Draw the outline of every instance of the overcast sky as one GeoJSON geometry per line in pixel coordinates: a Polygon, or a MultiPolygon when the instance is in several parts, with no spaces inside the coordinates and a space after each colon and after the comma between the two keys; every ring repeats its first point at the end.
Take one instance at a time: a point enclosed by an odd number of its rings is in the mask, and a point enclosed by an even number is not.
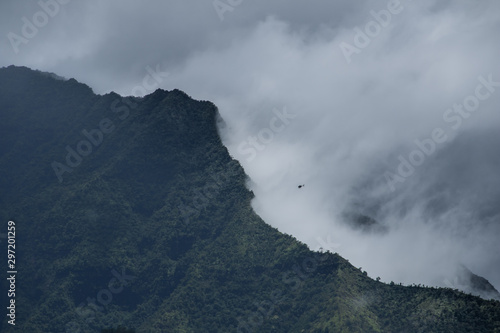
{"type": "Polygon", "coordinates": [[[0,1],[0,66],[22,65],[79,80],[100,94],[114,91],[124,95],[142,95],[157,89],[180,89],[197,99],[214,101],[227,125],[222,131],[224,141],[233,156],[241,162],[252,181],[249,185],[255,193],[254,208],[268,223],[308,244],[314,250],[326,244],[372,276],[387,281],[457,287],[455,269],[460,263],[488,279],[500,290],[500,76],[500,2],[493,0],[356,1],[248,0],[93,1],[0,1]],[[366,215],[379,223],[373,228],[353,227],[352,216],[366,215]]]}

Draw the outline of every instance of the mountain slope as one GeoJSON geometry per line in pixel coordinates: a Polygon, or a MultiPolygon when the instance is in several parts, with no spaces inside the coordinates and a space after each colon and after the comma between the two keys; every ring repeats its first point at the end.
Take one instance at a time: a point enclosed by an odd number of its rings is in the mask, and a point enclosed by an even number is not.
{"type": "MultiPolygon", "coordinates": [[[[158,90],[143,98],[123,98],[113,93],[102,96],[95,95],[90,88],[71,79],[66,81],[30,69],[12,66],[0,70],[0,128],[4,134],[0,140],[0,170],[1,174],[0,215],[3,221],[13,220],[16,224],[17,263],[16,326],[27,332],[99,332],[101,328],[122,325],[136,328],[138,332],[500,332],[500,303],[464,294],[454,290],[390,285],[374,281],[337,254],[311,252],[305,245],[265,224],[251,209],[252,193],[245,188],[247,178],[239,164],[229,156],[217,133],[218,111],[211,102],[193,100],[183,92],[158,90]]],[[[4,317],[1,331],[14,331],[4,317]]],[[[1,288],[8,290],[5,279],[1,288]]]]}

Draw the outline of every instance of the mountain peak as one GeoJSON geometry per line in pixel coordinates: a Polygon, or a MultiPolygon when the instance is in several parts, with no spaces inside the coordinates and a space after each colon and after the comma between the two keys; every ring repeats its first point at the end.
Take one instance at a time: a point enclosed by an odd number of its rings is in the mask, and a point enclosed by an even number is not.
{"type": "MultiPolygon", "coordinates": [[[[19,242],[19,285],[31,288],[19,288],[17,313],[22,330],[28,332],[98,331],[105,327],[123,325],[147,332],[384,332],[491,332],[500,329],[500,302],[488,301],[448,289],[407,287],[375,281],[337,254],[310,251],[307,246],[267,225],[251,208],[252,193],[246,188],[247,177],[240,164],[229,155],[217,132],[218,109],[211,102],[194,100],[180,90],[158,90],[142,98],[122,97],[116,94],[96,95],[86,86],[71,80],[64,81],[23,68],[0,69],[1,130],[8,135],[0,136],[0,187],[8,190],[0,192],[0,215],[4,221],[14,220],[19,242]]],[[[373,225],[373,221],[362,216],[362,225],[373,225]]],[[[10,329],[4,317],[2,331],[10,329]]],[[[9,290],[5,278],[1,288],[9,290]]]]}
{"type": "Polygon", "coordinates": [[[73,78],[67,79],[54,73],[37,70],[33,70],[27,67],[10,65],[10,66],[0,68],[0,85],[1,89],[4,94],[12,93],[15,94],[27,89],[35,88],[40,89],[40,85],[44,84],[53,89],[57,89],[78,91],[81,94],[94,94],[91,88],[85,84],[79,82],[73,78]]]}

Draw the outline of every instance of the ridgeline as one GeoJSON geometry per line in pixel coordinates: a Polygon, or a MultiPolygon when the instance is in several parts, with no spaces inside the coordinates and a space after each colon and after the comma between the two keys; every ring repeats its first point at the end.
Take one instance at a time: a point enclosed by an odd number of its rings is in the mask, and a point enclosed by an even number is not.
{"type": "MultiPolygon", "coordinates": [[[[238,162],[232,159],[218,135],[217,124],[221,121],[216,106],[210,102],[193,100],[183,92],[158,90],[142,98],[122,97],[114,93],[98,96],[86,85],[27,68],[12,66],[0,69],[0,187],[0,216],[6,233],[8,220],[14,221],[16,228],[16,258],[15,327],[8,323],[9,317],[4,314],[0,331],[5,332],[95,332],[120,326],[140,332],[331,332],[500,332],[500,302],[486,300],[450,289],[385,284],[372,279],[337,254],[325,249],[323,253],[312,252],[305,245],[267,225],[251,208],[252,193],[245,187],[247,177],[238,162]]],[[[3,291],[10,289],[5,277],[1,286],[3,291]]],[[[8,305],[7,293],[3,292],[2,304],[8,305]]],[[[2,248],[7,249],[6,238],[0,238],[2,248]]]]}

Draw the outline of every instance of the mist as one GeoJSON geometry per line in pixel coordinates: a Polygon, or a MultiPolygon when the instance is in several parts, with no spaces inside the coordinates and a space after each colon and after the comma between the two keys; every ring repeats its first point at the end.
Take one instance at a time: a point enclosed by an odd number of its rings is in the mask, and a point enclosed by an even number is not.
{"type": "MultiPolygon", "coordinates": [[[[209,2],[150,2],[146,6],[129,1],[120,2],[120,11],[112,11],[116,4],[99,4],[92,0],[84,4],[67,4],[55,18],[15,55],[8,51],[11,47],[6,37],[2,42],[2,65],[24,65],[83,81],[100,94],[113,91],[129,96],[147,73],[147,66],[169,72],[158,87],[169,90],[177,87],[195,98],[215,102],[227,126],[221,129],[221,135],[232,156],[240,162],[251,179],[247,185],[255,194],[253,208],[269,224],[307,244],[311,249],[337,252],[373,277],[388,282],[422,284],[467,289],[458,283],[457,269],[463,265],[500,288],[500,246],[496,238],[500,233],[500,113],[500,69],[498,65],[500,21],[500,4],[492,0],[479,3],[467,1],[402,1],[351,2],[343,1],[331,4],[323,0],[314,5],[295,1],[283,2],[245,1],[220,15],[209,2]]],[[[22,23],[18,18],[37,9],[33,5],[13,8],[14,15],[0,25],[5,33],[19,30],[22,23]]]]}
{"type": "Polygon", "coordinates": [[[500,287],[500,247],[497,240],[500,230],[499,144],[500,140],[498,107],[500,74],[493,56],[499,49],[489,37],[496,22],[483,16],[475,18],[466,15],[465,8],[456,9],[459,13],[439,12],[423,20],[409,18],[425,16],[426,6],[408,6],[393,23],[348,64],[339,46],[344,41],[352,41],[353,30],[325,30],[312,34],[295,30],[289,24],[271,16],[262,21],[250,35],[227,48],[193,57],[175,77],[176,84],[215,102],[228,125],[224,130],[224,141],[233,156],[241,162],[250,178],[249,188],[257,195],[252,206],[266,222],[306,243],[313,249],[325,248],[326,244],[374,278],[406,284],[420,284],[468,289],[456,283],[458,266],[463,265],[500,287]],[[480,93],[491,93],[471,112],[465,110],[464,117],[453,109],[456,104],[470,103],[478,85],[490,78],[497,83],[492,93],[481,87],[480,93]],[[359,214],[374,219],[380,228],[354,228],[349,214],[359,214]],[[409,164],[410,154],[417,163],[410,176],[403,177],[398,174],[402,156],[409,164]],[[210,77],[210,82],[198,91],[192,83],[210,77]],[[273,120],[279,113],[288,115],[286,122],[273,120]],[[463,26],[475,26],[464,33],[463,26]],[[428,155],[414,141],[427,148],[428,155]]]}

